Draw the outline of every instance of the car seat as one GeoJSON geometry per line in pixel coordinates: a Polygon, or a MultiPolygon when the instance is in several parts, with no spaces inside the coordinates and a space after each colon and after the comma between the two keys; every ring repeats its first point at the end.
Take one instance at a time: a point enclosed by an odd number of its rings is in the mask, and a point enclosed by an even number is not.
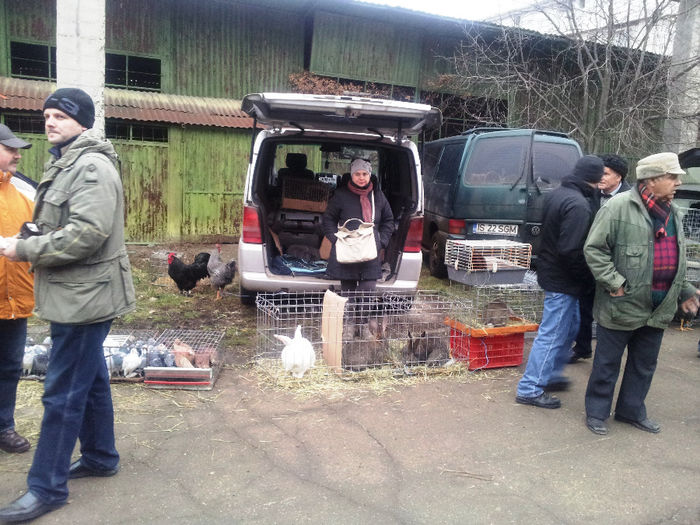
{"type": "Polygon", "coordinates": [[[279,169],[278,176],[281,180],[285,178],[295,178],[314,179],[314,172],[311,170],[306,168],[307,164],[307,156],[302,153],[287,153],[285,160],[286,167],[279,169]]]}

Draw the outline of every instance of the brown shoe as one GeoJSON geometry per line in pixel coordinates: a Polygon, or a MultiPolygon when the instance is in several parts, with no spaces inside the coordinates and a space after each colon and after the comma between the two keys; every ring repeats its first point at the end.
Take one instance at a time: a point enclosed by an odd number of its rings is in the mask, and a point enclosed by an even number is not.
{"type": "Polygon", "coordinates": [[[20,435],[13,429],[8,429],[0,433],[0,449],[9,453],[22,453],[28,451],[30,448],[30,443],[27,439],[20,435]]]}

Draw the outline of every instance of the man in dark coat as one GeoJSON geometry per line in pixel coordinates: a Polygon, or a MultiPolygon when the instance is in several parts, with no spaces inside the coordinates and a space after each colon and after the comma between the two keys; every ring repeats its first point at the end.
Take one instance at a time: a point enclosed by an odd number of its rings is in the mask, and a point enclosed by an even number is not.
{"type": "MultiPolygon", "coordinates": [[[[625,180],[628,170],[628,165],[625,159],[615,154],[604,154],[600,156],[604,164],[604,174],[598,186],[600,192],[598,196],[600,206],[606,203],[612,196],[629,190],[631,186],[625,180]]],[[[580,325],[578,334],[570,356],[570,363],[574,363],[582,359],[589,359],[592,355],[592,330],[593,316],[592,312],[595,292],[595,288],[584,290],[579,299],[580,325]]],[[[600,207],[596,205],[596,211],[600,207]]]]}
{"type": "Polygon", "coordinates": [[[547,392],[568,389],[569,380],[561,374],[569,358],[570,349],[579,329],[579,315],[578,298],[583,291],[594,287],[594,281],[583,257],[583,246],[594,215],[597,186],[602,177],[604,168],[603,161],[597,156],[585,155],[577,162],[571,174],[563,179],[561,186],[548,195],[545,204],[541,242],[537,268],[538,282],[545,291],[544,310],[537,336],[532,345],[525,372],[517,387],[516,402],[544,408],[560,408],[560,400],[547,392]]]}

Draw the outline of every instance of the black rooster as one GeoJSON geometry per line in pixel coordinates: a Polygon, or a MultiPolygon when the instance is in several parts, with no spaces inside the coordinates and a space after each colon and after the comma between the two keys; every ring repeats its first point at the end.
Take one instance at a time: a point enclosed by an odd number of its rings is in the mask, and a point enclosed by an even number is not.
{"type": "Polygon", "coordinates": [[[198,281],[208,276],[207,266],[210,256],[207,252],[202,252],[196,255],[192,264],[186,264],[172,252],[168,254],[168,274],[176,284],[181,294],[185,294],[189,295],[191,291],[196,285],[198,281]]]}

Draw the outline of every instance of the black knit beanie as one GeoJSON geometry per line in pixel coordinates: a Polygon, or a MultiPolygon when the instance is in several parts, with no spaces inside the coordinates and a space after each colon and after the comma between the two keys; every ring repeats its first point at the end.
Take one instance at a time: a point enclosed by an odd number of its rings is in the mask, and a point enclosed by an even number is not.
{"type": "Polygon", "coordinates": [[[625,159],[615,154],[604,154],[600,156],[605,166],[614,171],[621,176],[622,179],[624,179],[628,172],[628,165],[625,159]]]}
{"type": "Polygon", "coordinates": [[[61,110],[84,127],[89,129],[93,127],[95,119],[95,110],[93,101],[89,95],[83,90],[76,88],[59,88],[45,100],[43,109],[53,108],[61,110]]]}
{"type": "Polygon", "coordinates": [[[602,160],[598,156],[592,155],[585,155],[579,159],[574,167],[571,175],[575,178],[592,183],[597,183],[601,181],[604,170],[604,165],[602,160]]]}

